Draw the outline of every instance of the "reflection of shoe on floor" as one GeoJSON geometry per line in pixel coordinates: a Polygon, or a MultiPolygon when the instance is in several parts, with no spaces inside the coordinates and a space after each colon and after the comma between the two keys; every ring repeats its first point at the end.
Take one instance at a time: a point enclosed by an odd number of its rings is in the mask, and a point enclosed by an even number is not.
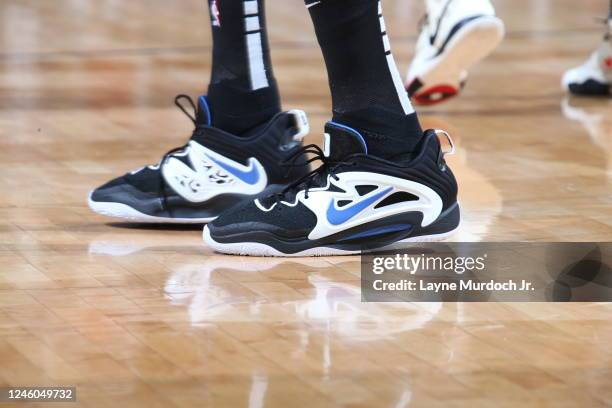
{"type": "Polygon", "coordinates": [[[380,304],[374,303],[364,304],[361,300],[359,273],[350,281],[338,280],[334,269],[359,270],[358,261],[341,262],[332,266],[326,258],[293,258],[290,262],[283,258],[254,258],[213,256],[200,263],[189,262],[173,266],[164,286],[164,295],[171,305],[184,307],[192,325],[204,325],[213,322],[269,322],[279,318],[279,303],[283,306],[284,318],[299,322],[307,321],[312,332],[318,330],[328,333],[331,329],[336,335],[360,341],[367,341],[421,328],[433,319],[442,309],[442,302],[432,302],[420,304],[401,302],[380,304]],[[303,276],[298,277],[303,284],[302,290],[286,293],[282,300],[271,301],[263,294],[244,290],[243,286],[232,284],[228,286],[227,275],[240,282],[246,274],[264,279],[259,273],[268,273],[276,267],[279,271],[278,276],[286,276],[286,271],[304,270],[303,276]]]}
{"type": "Polygon", "coordinates": [[[98,240],[90,242],[88,249],[88,253],[94,255],[124,256],[134,254],[146,249],[146,245],[142,245],[137,242],[121,242],[109,240],[98,240]]]}
{"type": "Polygon", "coordinates": [[[504,24],[496,15],[490,0],[427,0],[427,14],[418,41],[415,55],[407,75],[406,87],[414,102],[425,105],[440,103],[457,94],[464,85],[468,75],[467,71],[493,51],[502,41],[504,34],[504,24]]]}
{"type": "MultiPolygon", "coordinates": [[[[193,243],[193,232],[185,234],[180,233],[171,234],[170,240],[167,233],[163,234],[133,234],[111,233],[100,236],[90,241],[88,247],[88,253],[91,255],[103,255],[117,257],[127,256],[137,254],[144,251],[154,251],[152,252],[167,251],[177,252],[182,249],[189,248],[193,243]]],[[[160,228],[160,232],[165,231],[160,228]]]]}
{"type": "Polygon", "coordinates": [[[583,65],[572,69],[566,72],[562,80],[562,85],[565,90],[577,95],[600,96],[612,95],[612,19],[608,21],[608,31],[599,47],[583,65]]]}
{"type": "Polygon", "coordinates": [[[604,151],[608,157],[608,173],[612,174],[612,99],[604,100],[605,101],[582,98],[570,97],[563,100],[561,105],[563,114],[568,119],[580,122],[587,131],[592,141],[604,151]]]}
{"type": "Polygon", "coordinates": [[[198,108],[188,96],[178,96],[175,103],[191,118],[195,126],[191,140],[184,146],[173,150],[166,154],[158,164],[142,168],[115,179],[94,190],[89,197],[89,206],[93,211],[106,216],[121,218],[137,222],[160,223],[203,223],[211,221],[222,212],[246,198],[252,198],[263,192],[276,192],[308,172],[307,166],[289,169],[281,163],[301,148],[301,140],[308,132],[308,122],[303,111],[291,111],[277,114],[267,124],[263,124],[247,134],[238,136],[226,132],[213,126],[209,108],[205,97],[199,97],[198,108]],[[195,110],[193,117],[181,104],[186,99],[195,110]]]}
{"type": "MultiPolygon", "coordinates": [[[[284,258],[261,258],[229,257],[214,255],[200,261],[187,260],[182,263],[173,262],[164,287],[164,294],[171,304],[186,306],[192,324],[215,321],[234,321],[241,319],[252,322],[258,319],[268,319],[267,311],[278,316],[277,302],[271,302],[264,295],[245,290],[239,285],[227,284],[226,273],[238,282],[244,279],[255,282],[252,278],[266,280],[265,276],[259,274],[267,274],[277,268],[279,276],[287,276],[287,271],[291,271],[295,278],[317,282],[322,281],[326,272],[345,265],[346,268],[357,267],[354,263],[346,262],[332,266],[325,258],[292,258],[291,262],[284,258]]],[[[305,294],[295,291],[296,300],[286,299],[299,305],[310,302],[309,292],[305,294]]],[[[359,279],[357,275],[353,283],[355,287],[354,302],[359,303],[361,299],[358,287],[359,279]]],[[[284,309],[291,311],[291,307],[284,309]]]]}

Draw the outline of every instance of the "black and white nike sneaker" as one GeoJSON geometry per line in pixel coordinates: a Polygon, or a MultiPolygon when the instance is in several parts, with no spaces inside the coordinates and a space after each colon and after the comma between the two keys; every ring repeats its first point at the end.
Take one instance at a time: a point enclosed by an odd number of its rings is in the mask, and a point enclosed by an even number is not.
{"type": "Polygon", "coordinates": [[[449,236],[459,227],[460,213],[457,198],[457,184],[454,176],[445,161],[438,134],[446,135],[453,150],[452,141],[446,132],[431,130],[426,131],[418,147],[417,156],[405,162],[391,162],[369,154],[364,138],[354,129],[329,121],[326,126],[325,151],[314,145],[305,146],[302,153],[315,153],[324,165],[274,195],[245,202],[225,213],[204,228],[204,241],[216,251],[231,254],[265,256],[308,256],[353,254],[385,247],[397,242],[417,242],[441,240],[449,236]]]}
{"type": "Polygon", "coordinates": [[[252,199],[261,194],[267,195],[280,190],[309,172],[308,166],[289,168],[280,164],[302,149],[302,139],[310,130],[304,111],[294,110],[278,114],[267,123],[256,128],[244,135],[237,136],[212,126],[210,112],[205,96],[200,97],[198,107],[189,96],[179,95],[175,100],[176,105],[195,123],[195,129],[189,142],[185,146],[169,151],[158,164],[142,168],[115,179],[94,190],[89,196],[89,206],[94,212],[135,222],[158,223],[205,223],[214,219],[223,211],[248,198],[252,199]],[[184,101],[188,102],[194,110],[193,116],[186,108],[184,101]]]}

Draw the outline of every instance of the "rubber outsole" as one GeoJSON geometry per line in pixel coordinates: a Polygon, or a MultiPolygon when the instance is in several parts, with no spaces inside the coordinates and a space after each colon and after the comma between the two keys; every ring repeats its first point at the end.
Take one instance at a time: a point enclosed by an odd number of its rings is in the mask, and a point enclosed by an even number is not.
{"type": "Polygon", "coordinates": [[[568,84],[567,88],[571,93],[575,95],[586,96],[599,96],[601,97],[612,96],[612,85],[608,83],[603,83],[598,81],[594,79],[589,79],[581,83],[572,83],[568,84]]]}
{"type": "Polygon", "coordinates": [[[414,95],[413,99],[416,104],[425,106],[438,104],[443,102],[455,96],[459,93],[459,89],[454,87],[450,85],[438,85],[425,89],[425,90],[414,95]]]}
{"type": "Polygon", "coordinates": [[[383,250],[401,243],[411,243],[434,242],[442,241],[450,237],[456,233],[459,227],[445,233],[419,236],[408,238],[384,247],[366,251],[357,250],[353,251],[326,247],[317,247],[294,253],[283,253],[272,247],[265,244],[252,242],[236,243],[221,243],[214,240],[211,235],[208,226],[204,226],[203,237],[205,243],[216,252],[234,255],[249,256],[272,257],[298,257],[355,255],[368,252],[383,250]]]}
{"type": "Polygon", "coordinates": [[[494,16],[483,16],[469,22],[455,33],[441,54],[433,58],[426,64],[411,78],[406,82],[406,89],[411,89],[414,81],[418,81],[424,85],[411,96],[415,103],[423,105],[431,105],[441,103],[457,95],[462,87],[462,73],[468,70],[495,50],[504,37],[505,29],[502,20],[494,16]]]}
{"type": "Polygon", "coordinates": [[[88,200],[88,204],[91,210],[98,214],[109,217],[140,223],[163,224],[205,224],[214,220],[217,217],[195,219],[185,218],[173,218],[157,217],[145,214],[125,204],[110,202],[101,202],[93,201],[90,194],[88,200]]]}

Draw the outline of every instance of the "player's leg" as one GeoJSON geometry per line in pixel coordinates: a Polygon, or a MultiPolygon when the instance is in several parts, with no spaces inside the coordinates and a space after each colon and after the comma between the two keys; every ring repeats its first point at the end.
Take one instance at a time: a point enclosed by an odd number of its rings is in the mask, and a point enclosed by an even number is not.
{"type": "Polygon", "coordinates": [[[566,72],[562,80],[562,87],[572,93],[581,95],[604,96],[612,95],[612,0],[610,2],[608,17],[606,23],[606,31],[603,39],[599,47],[583,65],[572,69],[566,72]]]}
{"type": "Polygon", "coordinates": [[[504,24],[496,15],[490,0],[425,0],[427,14],[423,20],[420,34],[417,41],[416,52],[407,74],[406,87],[414,102],[425,105],[440,103],[454,96],[463,88],[468,75],[468,70],[492,52],[502,41],[504,34],[504,24]]]}
{"type": "Polygon", "coordinates": [[[380,2],[376,0],[306,0],[327,67],[333,104],[333,119],[325,125],[325,148],[309,147],[306,152],[315,153],[323,163],[319,169],[280,193],[241,204],[204,228],[204,236],[207,243],[220,252],[256,255],[325,255],[355,253],[362,250],[383,247],[398,241],[442,239],[458,227],[460,210],[456,201],[457,187],[453,174],[445,163],[436,131],[422,131],[404,88],[391,51],[380,2]]]}
{"type": "Polygon", "coordinates": [[[210,8],[213,37],[213,64],[208,96],[202,96],[195,102],[186,96],[178,96],[176,102],[195,124],[193,135],[187,144],[166,154],[158,164],[144,167],[113,180],[93,191],[89,200],[90,207],[100,214],[142,222],[199,223],[212,220],[222,211],[244,199],[261,193],[265,190],[276,191],[308,171],[306,167],[289,172],[279,164],[301,147],[301,138],[308,132],[308,123],[302,111],[281,112],[278,90],[272,71],[266,29],[263,0],[210,0],[210,8]]]}
{"type": "Polygon", "coordinates": [[[263,0],[254,1],[232,0],[209,0],[213,40],[213,51],[212,68],[207,97],[212,113],[213,125],[226,131],[239,135],[267,121],[281,111],[278,88],[273,74],[269,49],[263,0]]]}
{"type": "Polygon", "coordinates": [[[370,153],[384,158],[413,152],[422,136],[422,132],[417,116],[405,91],[393,57],[391,53],[389,39],[381,12],[381,3],[375,0],[352,0],[350,3],[336,0],[319,1],[307,0],[306,3],[311,15],[319,44],[323,54],[327,69],[333,105],[333,115],[332,122],[358,129],[370,146],[370,153]]]}

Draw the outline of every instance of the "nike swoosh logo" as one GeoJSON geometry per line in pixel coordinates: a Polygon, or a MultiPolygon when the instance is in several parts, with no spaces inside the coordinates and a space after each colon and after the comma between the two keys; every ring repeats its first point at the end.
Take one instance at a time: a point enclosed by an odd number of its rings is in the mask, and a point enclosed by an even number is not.
{"type": "Polygon", "coordinates": [[[348,221],[364,210],[372,204],[390,192],[394,187],[390,187],[385,190],[370,197],[364,199],[346,208],[337,209],[334,203],[334,199],[331,200],[327,210],[327,219],[330,224],[335,225],[340,225],[348,221]]]}
{"type": "Polygon", "coordinates": [[[208,158],[228,172],[234,176],[238,178],[244,182],[250,185],[254,185],[258,183],[260,178],[260,174],[257,167],[251,162],[249,170],[245,171],[237,167],[233,166],[229,164],[215,159],[207,154],[208,158]]]}
{"type": "Polygon", "coordinates": [[[449,7],[450,3],[453,0],[448,0],[443,9],[437,21],[436,28],[436,29],[433,36],[430,36],[430,45],[434,45],[436,39],[439,33],[440,28],[440,24],[449,7]]]}

